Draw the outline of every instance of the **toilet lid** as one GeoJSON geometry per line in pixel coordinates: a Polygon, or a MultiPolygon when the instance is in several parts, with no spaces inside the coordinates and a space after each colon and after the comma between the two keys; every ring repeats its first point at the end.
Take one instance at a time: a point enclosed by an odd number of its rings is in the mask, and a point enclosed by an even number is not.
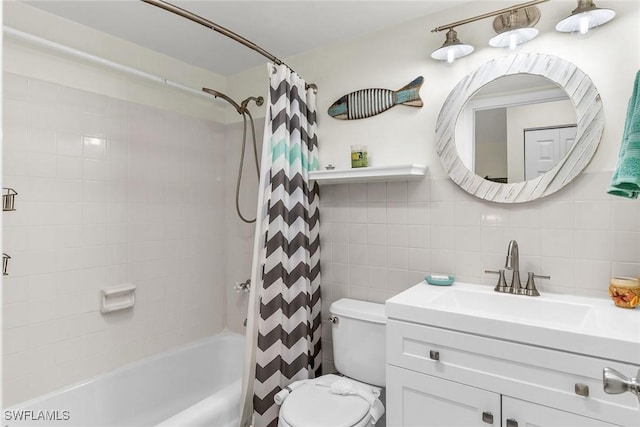
{"type": "Polygon", "coordinates": [[[368,415],[371,406],[361,397],[350,395],[339,395],[331,393],[329,387],[315,385],[314,383],[308,383],[295,389],[284,401],[281,408],[281,415],[288,424],[295,427],[350,427],[355,425],[368,415]]]}

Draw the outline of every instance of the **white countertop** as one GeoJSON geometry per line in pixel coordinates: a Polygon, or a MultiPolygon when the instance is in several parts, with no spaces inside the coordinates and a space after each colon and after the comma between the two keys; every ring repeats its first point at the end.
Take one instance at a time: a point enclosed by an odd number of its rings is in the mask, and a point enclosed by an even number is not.
{"type": "Polygon", "coordinates": [[[498,293],[493,291],[492,287],[457,282],[450,286],[432,286],[422,282],[386,301],[386,314],[388,318],[450,329],[468,333],[555,349],[634,364],[640,366],[640,309],[624,309],[616,307],[610,299],[545,293],[539,297],[535,297],[498,293]]]}

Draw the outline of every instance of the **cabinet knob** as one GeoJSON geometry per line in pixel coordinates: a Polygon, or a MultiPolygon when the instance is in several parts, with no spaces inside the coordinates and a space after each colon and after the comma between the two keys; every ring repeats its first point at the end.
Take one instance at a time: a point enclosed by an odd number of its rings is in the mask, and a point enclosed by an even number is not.
{"type": "Polygon", "coordinates": [[[494,420],[492,413],[488,412],[483,412],[482,415],[482,421],[488,424],[493,424],[493,418],[494,420]]]}
{"type": "Polygon", "coordinates": [[[433,360],[437,361],[440,359],[439,352],[440,351],[430,350],[429,356],[431,360],[433,360]]]}
{"type": "Polygon", "coordinates": [[[506,422],[506,427],[518,427],[518,422],[514,419],[507,419],[506,422]]]}
{"type": "Polygon", "coordinates": [[[581,383],[576,383],[575,386],[575,394],[580,395],[578,396],[588,397],[589,395],[589,386],[585,384],[581,383]]]}

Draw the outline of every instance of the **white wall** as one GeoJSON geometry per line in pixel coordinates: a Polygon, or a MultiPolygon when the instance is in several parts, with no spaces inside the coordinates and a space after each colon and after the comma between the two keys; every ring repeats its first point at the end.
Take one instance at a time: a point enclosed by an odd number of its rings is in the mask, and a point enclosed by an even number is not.
{"type": "MultiPolygon", "coordinates": [[[[225,112],[224,105],[206,97],[195,97],[191,94],[110,69],[41,48],[28,42],[21,41],[10,35],[5,35],[3,50],[5,71],[125,100],[224,123],[225,112]]],[[[224,92],[226,88],[226,77],[182,62],[107,34],[56,16],[14,0],[2,1],[5,26],[43,38],[56,43],[167,79],[198,90],[204,86],[215,88],[224,92]]]]}
{"type": "MultiPolygon", "coordinates": [[[[460,39],[476,46],[476,51],[449,67],[430,59],[429,54],[444,42],[444,33],[433,34],[429,32],[434,27],[511,4],[503,1],[474,1],[464,6],[415,20],[396,27],[332,46],[283,59],[308,81],[318,84],[318,113],[321,166],[331,163],[340,168],[349,166],[349,146],[355,143],[367,144],[373,165],[385,163],[421,163],[429,166],[431,176],[440,177],[446,176],[436,156],[434,144],[435,124],[440,109],[450,91],[460,79],[491,59],[507,55],[508,51],[488,47],[488,40],[494,34],[490,18],[459,27],[460,39]],[[327,109],[339,97],[354,90],[373,87],[399,88],[421,74],[426,78],[421,93],[425,105],[421,109],[399,106],[370,119],[351,121],[336,120],[328,116],[327,109]]],[[[599,7],[610,7],[618,12],[615,19],[599,29],[592,37],[582,40],[554,30],[555,24],[575,7],[574,1],[551,1],[539,5],[542,17],[536,26],[541,32],[537,38],[521,46],[519,52],[536,52],[556,55],[574,63],[588,74],[600,92],[605,108],[606,124],[601,146],[589,167],[589,171],[611,170],[614,166],[623,126],[626,106],[635,74],[640,64],[640,54],[637,49],[628,49],[624,43],[614,44],[611,40],[638,40],[640,36],[638,2],[631,0],[598,2],[599,7]]],[[[237,98],[258,94],[266,95],[266,68],[261,66],[228,78],[228,91],[237,98]]]]}

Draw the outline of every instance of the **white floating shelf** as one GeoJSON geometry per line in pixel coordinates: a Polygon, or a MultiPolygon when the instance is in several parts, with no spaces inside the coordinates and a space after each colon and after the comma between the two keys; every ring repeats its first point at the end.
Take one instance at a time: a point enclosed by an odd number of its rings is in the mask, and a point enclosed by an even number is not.
{"type": "Polygon", "coordinates": [[[309,179],[314,180],[320,184],[336,184],[349,183],[370,182],[410,180],[423,178],[426,173],[427,167],[423,165],[408,164],[403,165],[368,167],[357,168],[338,170],[322,170],[309,172],[309,179]]]}

